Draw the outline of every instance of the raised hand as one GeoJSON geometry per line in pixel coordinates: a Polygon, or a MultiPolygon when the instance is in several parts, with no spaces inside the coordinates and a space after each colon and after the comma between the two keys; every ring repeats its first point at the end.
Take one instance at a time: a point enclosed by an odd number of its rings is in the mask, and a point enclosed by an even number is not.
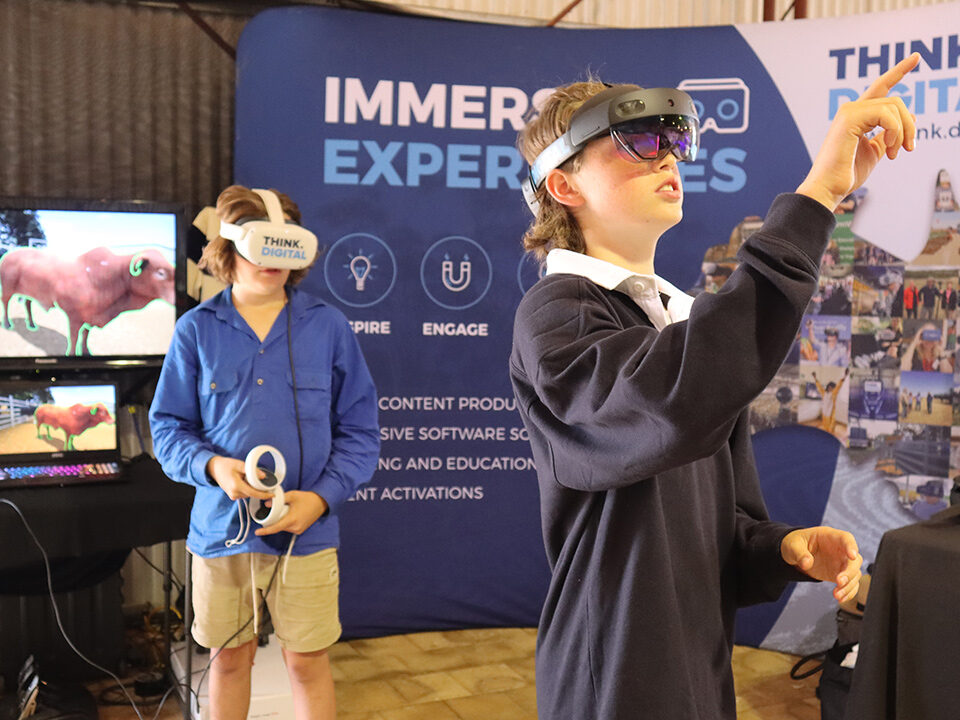
{"type": "Polygon", "coordinates": [[[819,150],[808,175],[796,191],[815,199],[833,211],[845,197],[861,186],[885,154],[891,160],[896,158],[901,148],[911,151],[915,148],[916,121],[899,97],[889,97],[889,92],[905,75],[916,67],[920,58],[919,53],[914,53],[880,76],[857,100],[841,105],[819,150]]]}

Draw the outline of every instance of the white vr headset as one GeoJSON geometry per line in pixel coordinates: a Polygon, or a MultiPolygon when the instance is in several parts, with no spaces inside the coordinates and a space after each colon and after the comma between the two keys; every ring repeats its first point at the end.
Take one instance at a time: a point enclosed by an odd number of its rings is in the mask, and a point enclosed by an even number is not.
{"type": "Polygon", "coordinates": [[[273,191],[262,189],[251,189],[262,198],[266,206],[268,218],[258,218],[242,219],[236,224],[220,221],[220,236],[233,242],[238,253],[247,260],[260,267],[295,270],[308,268],[316,256],[318,243],[315,234],[285,218],[279,199],[273,191]]]}

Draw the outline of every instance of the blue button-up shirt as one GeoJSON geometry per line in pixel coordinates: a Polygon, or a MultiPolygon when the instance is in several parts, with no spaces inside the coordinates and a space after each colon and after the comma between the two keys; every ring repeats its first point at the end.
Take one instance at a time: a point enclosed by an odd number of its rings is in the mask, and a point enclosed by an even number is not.
{"type": "Polygon", "coordinates": [[[236,506],[206,472],[206,464],[215,454],[243,460],[251,449],[260,444],[274,445],[284,456],[287,469],[283,489],[314,491],[328,503],[330,510],[296,539],[293,554],[307,554],[338,545],[339,531],[337,511],[375,472],[379,451],[376,392],[354,334],[342,313],[319,299],[294,289],[266,338],[261,341],[233,306],[230,287],[181,316],[165,359],[149,415],[154,452],[168,477],[197,487],[186,546],[200,557],[214,557],[241,552],[282,553],[291,539],[287,532],[258,538],[251,531],[245,543],[228,548],[224,543],[238,534],[240,522],[236,506]],[[301,443],[303,451],[303,476],[298,476],[301,443]]]}

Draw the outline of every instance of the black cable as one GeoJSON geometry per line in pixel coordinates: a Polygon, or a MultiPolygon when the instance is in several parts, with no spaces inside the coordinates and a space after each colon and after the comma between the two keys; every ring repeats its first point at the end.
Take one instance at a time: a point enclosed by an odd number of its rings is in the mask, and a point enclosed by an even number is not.
{"type": "MultiPolygon", "coordinates": [[[[117,691],[132,686],[126,683],[121,686],[115,685],[105,688],[99,692],[97,699],[97,704],[104,706],[122,706],[128,704],[125,699],[118,697],[117,691]]],[[[134,683],[134,694],[142,706],[152,706],[158,703],[164,694],[163,690],[149,695],[143,695],[138,693],[134,683]]]]}
{"type": "Polygon", "coordinates": [[[827,650],[813,653],[801,657],[790,670],[789,675],[792,679],[797,680],[806,678],[815,674],[823,669],[827,650]],[[820,661],[818,664],[805,671],[800,670],[806,664],[814,661],[820,661]]]}
{"type": "MultiPolygon", "coordinates": [[[[303,466],[303,450],[302,435],[297,398],[295,368],[293,359],[292,336],[292,324],[291,297],[285,292],[287,300],[286,311],[288,350],[288,356],[290,364],[296,422],[298,434],[299,466],[298,483],[302,482],[303,466]]],[[[199,695],[203,683],[213,662],[223,649],[247,627],[254,621],[252,617],[232,635],[223,644],[211,657],[203,671],[195,694],[199,695]]],[[[282,553],[277,559],[273,572],[261,599],[260,610],[262,611],[266,606],[266,599],[271,589],[283,557],[282,553]]],[[[188,642],[187,652],[191,651],[188,642]]]]}
{"type": "MultiPolygon", "coordinates": [[[[154,715],[153,715],[152,720],[157,720],[162,709],[171,692],[172,692],[178,687],[186,687],[188,692],[188,697],[193,691],[191,685],[185,685],[182,683],[177,683],[170,686],[160,700],[154,715]]],[[[194,694],[197,699],[198,707],[199,705],[199,697],[195,692],[194,694]]]]}
{"type": "MultiPolygon", "coordinates": [[[[146,555],[138,548],[133,548],[136,553],[152,568],[162,576],[165,573],[146,557],[146,555]]],[[[183,584],[171,570],[170,575],[171,579],[179,592],[183,592],[183,584]]]]}
{"type": "MultiPolygon", "coordinates": [[[[299,461],[299,471],[298,482],[302,474],[303,460],[302,437],[297,400],[295,370],[293,359],[292,340],[291,305],[289,296],[287,296],[287,312],[286,316],[288,336],[288,355],[290,363],[296,421],[298,433],[299,461]]],[[[211,657],[203,671],[195,694],[199,695],[203,683],[213,662],[223,649],[247,627],[254,621],[252,617],[232,635],[223,644],[211,657]]],[[[275,579],[280,565],[283,559],[282,553],[278,557],[270,579],[260,601],[261,612],[266,606],[266,601],[275,579]]],[[[191,651],[188,644],[187,652],[191,651]]]]}
{"type": "MultiPolygon", "coordinates": [[[[296,379],[292,343],[292,314],[290,298],[285,289],[287,300],[286,314],[288,349],[288,356],[290,364],[296,425],[298,434],[299,466],[298,483],[302,482],[303,466],[303,443],[296,388],[296,379]]],[[[221,647],[212,655],[203,670],[194,695],[199,697],[203,683],[213,663],[226,646],[253,622],[254,617],[252,615],[249,620],[227,639],[221,647]]],[[[263,611],[266,606],[266,601],[275,579],[283,558],[282,553],[278,557],[270,579],[260,601],[260,610],[263,611]]],[[[186,652],[191,652],[190,641],[184,644],[186,652]]]]}
{"type": "Polygon", "coordinates": [[[190,693],[193,693],[199,706],[199,696],[193,692],[192,687],[183,683],[174,683],[168,688],[160,698],[159,703],[155,712],[151,719],[152,720],[157,720],[167,699],[169,698],[171,692],[172,692],[179,687],[186,687],[188,692],[188,698],[190,693]]]}
{"type": "Polygon", "coordinates": [[[291,318],[292,312],[291,308],[292,304],[288,295],[287,310],[288,354],[290,364],[296,425],[298,434],[299,462],[298,484],[302,484],[303,468],[303,450],[302,433],[298,405],[296,379],[292,345],[292,327],[291,318]]]}
{"type": "Polygon", "coordinates": [[[0,503],[9,505],[17,514],[34,543],[40,551],[44,564],[49,594],[56,621],[61,634],[67,644],[79,658],[92,667],[110,676],[120,686],[130,703],[139,719],[144,720],[136,704],[123,685],[121,680],[112,672],[86,657],[74,644],[64,629],[53,589],[51,566],[46,552],[27,520],[18,506],[8,499],[0,497],[0,503]]]}
{"type": "MultiPolygon", "coordinates": [[[[41,553],[46,573],[48,592],[60,632],[65,641],[71,649],[78,657],[89,665],[111,677],[117,684],[134,710],[139,720],[144,720],[142,715],[135,701],[130,695],[122,681],[112,672],[89,659],[76,647],[67,634],[63,626],[53,589],[51,568],[48,556],[46,552],[29,523],[18,506],[7,498],[0,497],[0,504],[9,505],[19,517],[29,535],[41,553]]],[[[193,693],[199,705],[199,694],[193,690],[190,684],[176,683],[167,690],[160,700],[152,720],[156,720],[171,692],[178,687],[186,687],[188,694],[193,693]]],[[[277,572],[274,568],[274,577],[277,572]]]]}
{"type": "MultiPolygon", "coordinates": [[[[253,622],[254,616],[252,615],[249,620],[224,642],[222,646],[212,655],[203,671],[196,690],[194,694],[199,698],[203,683],[213,662],[232,640],[235,638],[253,622]]],[[[260,606],[261,612],[266,606],[266,599],[272,586],[284,555],[279,555],[270,579],[261,599],[260,606]]],[[[189,640],[186,644],[186,653],[191,651],[189,640]]]]}
{"type": "MultiPolygon", "coordinates": [[[[89,665],[111,677],[122,692],[140,720],[144,720],[139,708],[122,681],[112,672],[86,657],[74,644],[64,629],[53,589],[52,574],[48,555],[18,506],[6,498],[0,498],[0,503],[9,505],[18,516],[43,558],[47,581],[48,591],[58,627],[63,638],[71,649],[78,657],[89,665]]],[[[252,617],[224,643],[209,660],[202,674],[196,692],[191,684],[178,683],[171,686],[160,699],[154,718],[156,720],[170,693],[178,686],[186,687],[189,693],[193,693],[199,704],[199,695],[203,683],[213,662],[223,649],[253,621],[252,617]]],[[[296,422],[298,433],[299,465],[298,481],[303,471],[303,452],[302,433],[297,400],[295,370],[293,359],[291,327],[291,312],[288,302],[287,315],[288,343],[288,355],[290,361],[296,422]]],[[[266,607],[266,600],[276,577],[283,556],[279,555],[266,589],[261,600],[261,611],[266,607]]],[[[147,564],[159,573],[164,573],[137,548],[133,548],[147,564]]],[[[171,571],[171,576],[179,590],[183,591],[183,586],[171,571]]],[[[189,642],[184,644],[187,652],[191,650],[189,642]]]]}

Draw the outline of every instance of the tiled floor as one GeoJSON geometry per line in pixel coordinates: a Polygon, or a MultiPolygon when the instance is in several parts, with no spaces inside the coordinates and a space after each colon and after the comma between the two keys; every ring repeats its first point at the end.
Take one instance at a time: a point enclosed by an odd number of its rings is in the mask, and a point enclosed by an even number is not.
{"type": "Polygon", "coordinates": [[[431,632],[341,643],[332,650],[331,656],[337,688],[338,718],[346,720],[517,720],[536,717],[533,678],[533,652],[536,632],[531,629],[492,629],[449,632],[431,632]]]}
{"type": "MultiPolygon", "coordinates": [[[[341,643],[332,651],[340,720],[536,720],[532,654],[536,637],[534,629],[497,629],[426,633],[341,643]]],[[[742,720],[819,720],[819,705],[814,695],[815,679],[792,681],[787,673],[797,658],[739,646],[733,656],[738,684],[738,713],[742,720]]]]}
{"type": "MultiPolygon", "coordinates": [[[[536,720],[533,660],[535,629],[482,629],[458,631],[433,632],[340,642],[330,650],[337,694],[338,720],[536,720]]],[[[734,653],[734,667],[737,686],[739,720],[820,720],[819,703],[815,696],[816,676],[795,682],[788,673],[796,658],[778,653],[737,646],[734,653]]],[[[101,708],[101,720],[124,720],[135,717],[130,708],[101,708]]],[[[176,720],[182,716],[178,704],[171,699],[158,717],[164,720],[176,720]]],[[[144,718],[153,717],[154,707],[145,710],[144,718]]]]}

